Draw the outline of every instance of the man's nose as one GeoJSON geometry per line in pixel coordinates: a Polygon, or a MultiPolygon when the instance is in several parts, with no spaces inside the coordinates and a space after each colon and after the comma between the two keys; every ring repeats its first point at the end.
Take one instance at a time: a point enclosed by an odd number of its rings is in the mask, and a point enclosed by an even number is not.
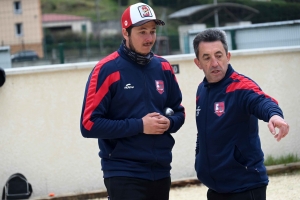
{"type": "Polygon", "coordinates": [[[219,66],[218,60],[214,57],[213,57],[211,62],[211,66],[215,67],[219,66]]]}
{"type": "Polygon", "coordinates": [[[150,33],[148,34],[146,34],[146,41],[149,42],[153,42],[155,39],[155,35],[150,33]]]}

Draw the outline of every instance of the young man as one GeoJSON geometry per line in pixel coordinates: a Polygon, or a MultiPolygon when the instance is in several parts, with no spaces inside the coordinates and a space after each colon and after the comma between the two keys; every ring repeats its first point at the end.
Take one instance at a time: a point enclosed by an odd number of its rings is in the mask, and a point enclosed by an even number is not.
{"type": "Polygon", "coordinates": [[[142,200],[168,200],[171,181],[170,174],[174,140],[171,134],[177,132],[184,122],[185,118],[184,108],[181,104],[182,95],[171,66],[166,60],[153,54],[151,50],[156,40],[156,26],[165,24],[164,22],[156,18],[153,10],[149,5],[138,3],[128,7],[124,12],[121,19],[122,27],[122,32],[124,39],[118,50],[100,61],[91,72],[87,82],[81,117],[81,132],[84,137],[91,138],[97,138],[100,150],[99,154],[104,176],[104,182],[111,200],[131,200],[135,199],[142,200]],[[167,108],[170,112],[164,113],[167,108]]]}
{"type": "Polygon", "coordinates": [[[277,101],[263,92],[257,84],[249,78],[235,71],[229,63],[231,55],[228,51],[225,33],[223,31],[215,29],[208,29],[198,34],[195,38],[193,42],[196,58],[193,60],[199,69],[203,70],[205,77],[203,81],[198,87],[196,99],[196,120],[198,132],[196,146],[196,156],[195,169],[199,180],[209,188],[207,194],[208,200],[266,200],[266,187],[268,183],[268,178],[264,162],[264,156],[261,148],[258,130],[258,119],[268,122],[268,126],[270,131],[278,141],[279,141],[287,135],[289,130],[289,125],[284,121],[282,111],[279,107],[277,101]],[[275,132],[275,128],[279,129],[278,133],[275,132]]]}

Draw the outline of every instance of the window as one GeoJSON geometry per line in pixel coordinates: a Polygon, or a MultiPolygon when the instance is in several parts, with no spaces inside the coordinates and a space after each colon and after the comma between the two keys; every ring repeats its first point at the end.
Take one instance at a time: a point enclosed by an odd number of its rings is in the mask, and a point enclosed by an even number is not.
{"type": "Polygon", "coordinates": [[[19,37],[23,35],[23,30],[22,23],[16,23],[15,26],[15,30],[16,36],[17,36],[19,37]]]}
{"type": "Polygon", "coordinates": [[[87,28],[86,24],[82,24],[81,26],[81,30],[84,34],[85,33],[87,32],[87,28]]]}
{"type": "Polygon", "coordinates": [[[21,14],[22,12],[21,2],[19,1],[15,1],[14,4],[14,13],[17,14],[21,14]]]}

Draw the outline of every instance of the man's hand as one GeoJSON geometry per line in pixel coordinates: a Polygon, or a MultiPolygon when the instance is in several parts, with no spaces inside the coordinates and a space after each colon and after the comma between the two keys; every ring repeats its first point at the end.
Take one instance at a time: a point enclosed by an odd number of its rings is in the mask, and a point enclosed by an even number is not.
{"type": "Polygon", "coordinates": [[[165,131],[169,129],[170,123],[169,119],[162,115],[158,113],[154,112],[155,113],[150,113],[146,115],[142,118],[143,122],[143,126],[144,128],[143,132],[146,134],[163,134],[165,131]]]}
{"type": "Polygon", "coordinates": [[[271,117],[268,124],[268,127],[270,131],[274,136],[277,140],[278,141],[279,141],[287,135],[289,131],[289,127],[288,123],[285,122],[283,118],[277,115],[275,115],[271,117]],[[279,130],[279,132],[277,134],[275,128],[278,128],[279,130]]]}

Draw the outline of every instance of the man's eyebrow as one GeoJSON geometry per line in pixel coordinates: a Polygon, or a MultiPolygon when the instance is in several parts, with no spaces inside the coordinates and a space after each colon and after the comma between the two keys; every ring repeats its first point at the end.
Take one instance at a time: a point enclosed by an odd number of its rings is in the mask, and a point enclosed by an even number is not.
{"type": "MultiPolygon", "coordinates": [[[[203,58],[206,57],[210,57],[210,54],[208,54],[204,53],[201,57],[203,58]]],[[[222,54],[223,55],[222,51],[218,51],[213,54],[222,54]]]]}
{"type": "MultiPolygon", "coordinates": [[[[147,28],[143,27],[139,27],[138,31],[139,30],[147,30],[147,28]]],[[[156,27],[155,27],[150,30],[156,30],[156,27]]]]}
{"type": "Polygon", "coordinates": [[[211,55],[207,54],[203,54],[202,57],[209,57],[211,55]]]}

